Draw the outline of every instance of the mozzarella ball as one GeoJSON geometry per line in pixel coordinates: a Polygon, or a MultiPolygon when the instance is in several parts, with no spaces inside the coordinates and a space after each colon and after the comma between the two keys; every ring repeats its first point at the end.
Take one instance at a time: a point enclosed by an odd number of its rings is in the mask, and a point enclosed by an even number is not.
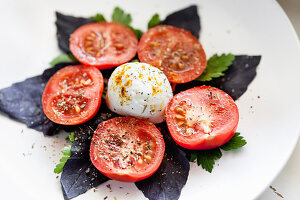
{"type": "Polygon", "coordinates": [[[116,68],[112,74],[108,82],[108,86],[106,100],[107,105],[110,110],[121,115],[148,119],[150,121],[154,123],[160,123],[164,121],[164,111],[169,101],[173,96],[172,90],[169,82],[167,78],[161,70],[148,64],[135,62],[136,63],[126,63],[116,68]]]}

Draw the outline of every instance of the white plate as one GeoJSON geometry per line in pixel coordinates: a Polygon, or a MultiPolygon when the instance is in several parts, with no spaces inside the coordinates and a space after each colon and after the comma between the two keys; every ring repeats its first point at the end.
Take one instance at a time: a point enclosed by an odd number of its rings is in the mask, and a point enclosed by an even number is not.
{"type": "MultiPolygon", "coordinates": [[[[299,135],[300,91],[300,83],[299,79],[300,69],[300,56],[299,44],[294,31],[285,14],[275,1],[268,0],[264,1],[257,0],[247,1],[236,0],[218,1],[207,0],[199,1],[163,1],[159,0],[143,1],[84,1],[78,1],[70,0],[66,1],[54,0],[45,2],[36,0],[37,1],[0,1],[0,19],[1,29],[0,33],[1,49],[0,88],[6,87],[15,82],[40,73],[48,66],[49,61],[59,53],[55,37],[54,14],[55,10],[80,16],[89,16],[99,12],[103,12],[108,19],[117,4],[133,15],[133,26],[145,30],[149,18],[156,12],[160,14],[162,19],[169,13],[194,3],[198,4],[202,27],[201,41],[209,57],[214,53],[231,52],[235,54],[262,55],[262,60],[259,66],[257,76],[250,86],[247,92],[237,101],[240,111],[240,123],[238,129],[249,142],[244,149],[233,152],[226,152],[216,165],[211,174],[192,163],[189,179],[182,192],[181,199],[206,199],[215,200],[220,199],[241,200],[255,199],[276,176],[281,170],[291,154],[299,135]]],[[[40,133],[25,127],[24,125],[0,116],[1,137],[0,144],[0,175],[1,199],[63,199],[59,182],[53,170],[61,155],[59,150],[63,147],[65,134],[53,137],[45,137],[40,133]]],[[[110,181],[113,193],[103,184],[95,191],[91,190],[75,199],[102,199],[107,196],[111,199],[143,199],[143,194],[135,188],[134,184],[129,184],[110,181]]]]}

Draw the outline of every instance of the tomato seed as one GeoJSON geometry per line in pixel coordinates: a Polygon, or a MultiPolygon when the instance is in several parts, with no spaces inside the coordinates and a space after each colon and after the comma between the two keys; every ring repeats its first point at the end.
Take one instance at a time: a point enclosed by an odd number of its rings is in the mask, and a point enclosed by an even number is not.
{"type": "Polygon", "coordinates": [[[139,159],[138,162],[139,165],[143,164],[143,160],[141,159],[139,159]]]}
{"type": "Polygon", "coordinates": [[[89,85],[91,83],[91,79],[89,79],[83,83],[85,84],[83,85],[89,85]]]}
{"type": "Polygon", "coordinates": [[[92,40],[95,39],[91,36],[87,36],[86,39],[88,40],[92,40]]]}
{"type": "Polygon", "coordinates": [[[118,50],[119,50],[124,48],[124,45],[120,43],[118,43],[115,45],[118,50]]]}
{"type": "Polygon", "coordinates": [[[184,124],[186,122],[184,121],[178,121],[177,124],[178,125],[180,126],[184,124]]]}
{"type": "Polygon", "coordinates": [[[88,53],[94,53],[94,51],[93,47],[89,47],[85,49],[88,53]]]}
{"type": "Polygon", "coordinates": [[[190,58],[188,56],[184,55],[180,58],[184,61],[186,61],[190,58]]]}
{"type": "Polygon", "coordinates": [[[93,31],[90,35],[93,37],[96,37],[96,35],[93,31]]]}
{"type": "Polygon", "coordinates": [[[87,47],[92,46],[92,41],[89,40],[85,42],[85,46],[87,47]]]}
{"type": "Polygon", "coordinates": [[[101,55],[100,51],[99,53],[98,51],[96,54],[96,57],[100,57],[101,55]]]}
{"type": "Polygon", "coordinates": [[[75,111],[78,113],[79,113],[81,109],[80,108],[77,104],[75,107],[75,111]]]}
{"type": "Polygon", "coordinates": [[[175,115],[175,119],[180,120],[185,120],[185,117],[182,115],[175,115]]]}
{"type": "Polygon", "coordinates": [[[182,63],[178,63],[177,65],[180,70],[184,69],[184,67],[182,63]]]}
{"type": "Polygon", "coordinates": [[[147,155],[144,155],[144,158],[148,161],[152,160],[151,159],[151,157],[147,155]]]}
{"type": "Polygon", "coordinates": [[[179,114],[184,115],[186,114],[186,112],[182,107],[178,106],[176,106],[174,110],[175,110],[175,112],[179,114]]]}
{"type": "Polygon", "coordinates": [[[160,43],[159,42],[155,42],[155,41],[151,43],[154,47],[156,47],[160,46],[160,43]]]}
{"type": "Polygon", "coordinates": [[[85,82],[84,78],[83,80],[82,78],[80,81],[81,84],[84,84],[85,82]]]}
{"type": "Polygon", "coordinates": [[[154,152],[150,150],[149,150],[144,153],[148,154],[152,154],[154,152]]]}

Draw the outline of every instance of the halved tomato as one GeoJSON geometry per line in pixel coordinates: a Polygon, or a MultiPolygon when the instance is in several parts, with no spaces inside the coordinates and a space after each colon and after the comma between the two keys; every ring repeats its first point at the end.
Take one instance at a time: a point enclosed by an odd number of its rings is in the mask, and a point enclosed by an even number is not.
{"type": "Polygon", "coordinates": [[[70,49],[74,56],[82,63],[86,65],[93,66],[102,69],[111,68],[111,67],[120,65],[129,61],[136,55],[138,41],[136,36],[130,29],[123,25],[118,23],[110,22],[102,22],[100,23],[93,23],[81,26],[76,30],[73,33],[70,37],[70,49]]]}
{"type": "Polygon", "coordinates": [[[150,29],[142,36],[138,46],[138,56],[141,62],[148,63],[162,70],[166,75],[171,83],[183,83],[191,81],[197,78],[204,70],[206,66],[206,56],[201,44],[196,37],[195,37],[189,32],[185,30],[171,26],[164,25],[160,25],[150,29]]]}
{"type": "Polygon", "coordinates": [[[172,98],[166,109],[166,119],[169,131],[176,143],[185,148],[197,150],[216,148],[228,142],[233,136],[237,127],[239,119],[239,114],[237,106],[231,97],[226,93],[219,89],[208,86],[199,86],[179,93],[172,98]]]}
{"type": "Polygon", "coordinates": [[[79,124],[87,121],[95,115],[99,109],[101,102],[101,97],[103,90],[104,85],[103,80],[102,74],[97,68],[93,67],[86,66],[80,65],[74,66],[68,66],[61,69],[54,74],[50,79],[45,87],[42,99],[42,104],[44,112],[49,119],[54,122],[59,124],[72,125],[79,124]]]}
{"type": "Polygon", "coordinates": [[[152,175],[159,167],[163,159],[165,148],[165,144],[161,133],[152,123],[146,120],[129,117],[117,117],[100,123],[97,129],[94,133],[90,149],[90,157],[93,164],[99,171],[109,178],[120,181],[129,182],[134,182],[142,180],[152,175]]]}

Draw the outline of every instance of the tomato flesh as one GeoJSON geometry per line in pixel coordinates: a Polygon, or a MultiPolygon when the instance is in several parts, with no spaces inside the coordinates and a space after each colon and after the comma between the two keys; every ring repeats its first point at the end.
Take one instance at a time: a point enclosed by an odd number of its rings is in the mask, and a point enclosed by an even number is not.
{"type": "Polygon", "coordinates": [[[43,108],[44,112],[48,118],[56,123],[62,124],[69,125],[79,124],[89,120],[91,118],[96,114],[100,106],[101,102],[101,97],[103,89],[103,78],[101,72],[97,68],[78,65],[76,66],[69,66],[62,69],[58,71],[51,77],[46,86],[43,95],[42,100],[43,108]]]}
{"type": "Polygon", "coordinates": [[[70,49],[74,56],[82,63],[86,65],[94,66],[101,69],[111,68],[111,67],[120,65],[129,61],[136,55],[138,41],[136,37],[132,31],[128,28],[121,24],[112,22],[102,22],[100,23],[93,23],[85,25],[80,27],[71,35],[70,40],[70,49]]]}
{"type": "Polygon", "coordinates": [[[167,107],[166,112],[166,119],[169,131],[174,140],[181,146],[185,148],[198,150],[215,148],[224,144],[232,138],[236,130],[238,124],[239,118],[238,108],[232,98],[223,91],[213,87],[207,86],[199,86],[179,93],[172,98],[167,107]]]}
{"type": "Polygon", "coordinates": [[[147,31],[142,37],[139,43],[138,48],[138,56],[141,62],[148,63],[162,70],[166,75],[171,83],[183,83],[191,81],[197,78],[204,70],[206,66],[206,56],[201,44],[190,32],[171,26],[163,25],[159,25],[147,31]]]}
{"type": "Polygon", "coordinates": [[[91,160],[95,167],[102,173],[108,177],[115,180],[129,182],[134,182],[142,180],[152,175],[157,170],[161,163],[164,155],[165,146],[163,138],[159,130],[153,124],[148,121],[131,117],[119,117],[100,123],[94,134],[90,149],[90,154],[91,160]]]}

